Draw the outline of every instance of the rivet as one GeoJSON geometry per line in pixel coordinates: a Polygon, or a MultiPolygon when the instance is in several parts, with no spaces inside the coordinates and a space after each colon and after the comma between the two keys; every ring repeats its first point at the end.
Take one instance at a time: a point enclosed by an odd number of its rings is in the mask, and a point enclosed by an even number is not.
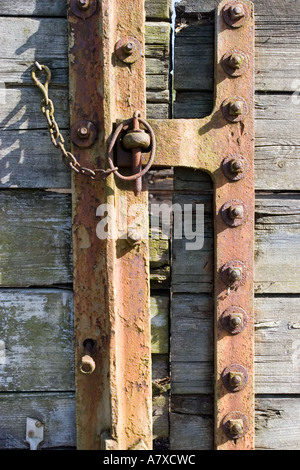
{"type": "Polygon", "coordinates": [[[224,417],[222,423],[223,429],[225,433],[229,438],[233,440],[238,439],[245,435],[248,431],[249,427],[249,421],[246,415],[238,411],[233,411],[224,417]]]}
{"type": "Polygon", "coordinates": [[[232,313],[229,318],[229,322],[230,326],[234,329],[241,326],[243,323],[243,316],[240,314],[232,313]]]}
{"type": "Polygon", "coordinates": [[[242,373],[232,372],[229,375],[229,383],[231,387],[236,387],[241,385],[243,381],[243,375],[242,373]]]}
{"type": "Polygon", "coordinates": [[[229,423],[229,432],[231,436],[242,436],[244,432],[243,420],[230,420],[229,423]]]}
{"type": "Polygon", "coordinates": [[[240,69],[242,66],[244,62],[244,57],[241,55],[235,53],[231,55],[228,61],[229,66],[234,69],[240,69]]]}
{"type": "Polygon", "coordinates": [[[237,96],[233,96],[228,98],[222,103],[222,110],[225,118],[229,121],[235,123],[243,121],[246,117],[248,113],[248,106],[244,98],[237,96]]]}
{"type": "Polygon", "coordinates": [[[229,106],[229,112],[230,116],[239,116],[243,114],[243,103],[242,101],[234,100],[235,101],[230,101],[229,106]]]}
{"type": "Polygon", "coordinates": [[[230,219],[234,220],[237,219],[242,219],[244,216],[244,210],[243,206],[239,205],[241,206],[237,205],[239,206],[231,206],[229,209],[229,215],[230,219]]]}
{"type": "Polygon", "coordinates": [[[232,160],[230,167],[231,172],[235,174],[243,173],[244,171],[244,165],[242,160],[232,160]]]}
{"type": "Polygon", "coordinates": [[[232,306],[227,309],[222,313],[221,318],[221,324],[224,329],[233,335],[240,334],[247,326],[248,322],[248,318],[247,314],[243,308],[236,306],[232,306]]]}
{"type": "Polygon", "coordinates": [[[235,282],[241,280],[242,276],[242,268],[234,267],[230,267],[229,270],[229,279],[233,282],[235,282]]]}
{"type": "Polygon", "coordinates": [[[78,130],[78,136],[82,139],[87,139],[89,135],[89,129],[86,127],[80,127],[78,130]]]}
{"type": "Polygon", "coordinates": [[[142,45],[137,38],[132,36],[128,36],[121,39],[116,43],[115,48],[115,53],[119,60],[120,60],[124,63],[128,64],[132,64],[139,60],[142,54],[142,45]]]}
{"type": "Polygon", "coordinates": [[[123,49],[125,53],[125,54],[130,55],[134,52],[135,48],[135,44],[132,42],[127,42],[123,47],[123,49]]]}
{"type": "Polygon", "coordinates": [[[231,260],[221,267],[220,272],[224,284],[232,289],[236,289],[245,284],[247,277],[247,269],[246,264],[239,260],[231,260]]]}
{"type": "Polygon", "coordinates": [[[244,7],[242,4],[235,4],[237,5],[232,5],[230,9],[230,16],[232,20],[239,20],[245,16],[245,12],[244,7]]]}

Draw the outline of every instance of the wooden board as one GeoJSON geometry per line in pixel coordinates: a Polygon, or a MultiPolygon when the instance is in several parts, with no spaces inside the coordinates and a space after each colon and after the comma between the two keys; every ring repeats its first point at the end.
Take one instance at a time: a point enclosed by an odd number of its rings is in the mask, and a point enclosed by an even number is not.
{"type": "MultiPolygon", "coordinates": [[[[59,0],[41,0],[24,0],[20,3],[15,2],[15,0],[7,0],[6,2],[0,5],[0,16],[32,16],[39,17],[37,16],[56,17],[66,17],[66,6],[65,1],[59,0]]],[[[145,4],[147,17],[153,19],[162,19],[169,20],[169,14],[170,0],[146,0],[145,4]]]]}
{"type": "MultiPolygon", "coordinates": [[[[67,23],[66,18],[36,18],[0,17],[0,39],[2,46],[2,62],[0,72],[0,81],[10,85],[23,84],[32,84],[30,72],[35,59],[48,66],[52,71],[52,85],[68,85],[68,60],[67,56],[68,46],[67,23]],[[6,30],[12,31],[8,36],[6,30]]],[[[168,88],[168,60],[165,66],[165,60],[169,53],[170,33],[170,24],[166,22],[147,22],[146,27],[146,55],[150,72],[147,78],[147,87],[157,90],[168,88]],[[162,68],[164,72],[164,78],[160,75],[162,68]]]]}
{"type": "MultiPolygon", "coordinates": [[[[254,2],[256,19],[256,91],[285,91],[294,92],[297,88],[296,80],[298,80],[300,73],[300,38],[298,27],[300,16],[300,5],[298,1],[292,0],[281,2],[259,0],[254,2]]],[[[213,26],[211,19],[213,15],[209,15],[207,19],[201,19],[197,12],[210,11],[219,3],[215,1],[194,0],[196,1],[185,0],[177,8],[184,20],[177,28],[175,55],[175,89],[184,91],[191,90],[211,90],[213,86],[213,26]]]]}
{"type": "MultiPolygon", "coordinates": [[[[277,297],[255,297],[255,390],[257,394],[297,394],[300,386],[299,366],[300,348],[300,325],[298,317],[299,297],[275,296],[277,297]]],[[[213,301],[211,296],[205,295],[176,294],[173,298],[172,319],[171,325],[172,389],[172,394],[211,394],[213,389],[213,301]]]]}
{"type": "MultiPolygon", "coordinates": [[[[298,397],[256,397],[256,418],[255,422],[256,432],[256,450],[300,450],[299,440],[300,420],[300,402],[298,397]]],[[[173,397],[170,420],[171,428],[171,448],[179,450],[213,450],[213,403],[211,398],[206,396],[179,396],[173,397]]]]}
{"type": "MultiPolygon", "coordinates": [[[[74,391],[73,301],[73,294],[69,289],[0,289],[0,371],[0,392],[45,391],[74,391]]],[[[168,294],[151,295],[151,318],[152,354],[160,356],[154,360],[153,375],[154,380],[165,378],[168,374],[167,369],[167,356],[169,349],[169,329],[168,325],[169,309],[169,303],[168,294]]]]}

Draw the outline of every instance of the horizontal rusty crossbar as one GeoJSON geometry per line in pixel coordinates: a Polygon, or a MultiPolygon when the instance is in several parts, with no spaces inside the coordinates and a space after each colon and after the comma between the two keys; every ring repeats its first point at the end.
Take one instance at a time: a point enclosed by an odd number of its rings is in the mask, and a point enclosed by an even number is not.
{"type": "MultiPolygon", "coordinates": [[[[154,167],[186,167],[204,170],[210,174],[214,182],[215,282],[215,447],[222,450],[248,450],[254,448],[253,329],[254,171],[254,16],[252,3],[224,0],[216,9],[215,102],[212,114],[204,119],[156,120],[148,121],[155,134],[157,148],[154,167]]],[[[148,216],[146,187],[133,190],[133,183],[120,181],[112,175],[104,182],[87,183],[78,176],[74,176],[73,217],[76,360],[80,366],[87,338],[92,340],[90,352],[96,364],[92,374],[83,374],[78,366],[76,374],[78,448],[151,449],[151,357],[149,295],[149,258],[147,240],[132,234],[126,240],[117,236],[115,240],[98,240],[95,229],[97,205],[110,202],[118,214],[122,213],[122,198],[126,198],[128,206],[138,203],[144,205],[139,230],[146,228],[148,216]]],[[[80,164],[88,167],[93,164],[106,169],[107,150],[115,123],[130,118],[138,110],[145,116],[144,0],[69,0],[69,17],[71,124],[77,128],[79,122],[93,122],[98,136],[90,146],[78,145],[78,132],[72,149],[80,164]]],[[[121,167],[131,162],[131,152],[118,153],[115,165],[121,167]]],[[[120,234],[120,221],[117,215],[112,221],[113,231],[120,234]]],[[[129,228],[132,221],[128,215],[129,228]]]]}

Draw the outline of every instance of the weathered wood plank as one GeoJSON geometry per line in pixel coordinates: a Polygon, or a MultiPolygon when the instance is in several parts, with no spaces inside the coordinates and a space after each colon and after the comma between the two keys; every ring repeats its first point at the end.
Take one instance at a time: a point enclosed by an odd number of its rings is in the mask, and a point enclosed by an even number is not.
{"type": "MultiPolygon", "coordinates": [[[[39,17],[37,16],[54,17],[66,17],[66,1],[64,0],[46,0],[22,0],[21,4],[14,0],[7,0],[4,4],[0,3],[0,16],[32,16],[39,17]]],[[[153,19],[169,19],[170,14],[169,10],[170,0],[146,0],[145,4],[147,17],[153,19]]]]}
{"type": "Polygon", "coordinates": [[[1,338],[4,354],[1,361],[0,391],[73,391],[74,386],[73,319],[73,295],[71,291],[56,290],[52,289],[36,290],[27,289],[25,290],[0,290],[0,324],[1,338]]]}
{"type": "Polygon", "coordinates": [[[45,449],[69,447],[75,448],[76,444],[75,429],[75,397],[73,392],[69,393],[20,393],[0,394],[1,417],[0,432],[0,449],[27,449],[30,447],[26,443],[26,417],[36,418],[44,424],[44,441],[41,445],[41,448],[45,449]]]}
{"type": "Polygon", "coordinates": [[[255,261],[255,289],[256,293],[299,293],[300,260],[297,255],[300,251],[300,212],[299,207],[300,195],[281,194],[280,196],[257,196],[256,202],[255,261]]]}
{"type": "Polygon", "coordinates": [[[213,409],[213,402],[212,398],[204,395],[195,396],[187,397],[189,396],[172,395],[170,419],[170,450],[213,450],[213,430],[214,426],[213,409]]]}
{"type": "MultiPolygon", "coordinates": [[[[74,391],[73,310],[73,294],[71,290],[51,289],[0,289],[0,353],[0,392],[43,391],[74,391]]],[[[153,378],[159,380],[167,376],[167,356],[161,356],[169,353],[169,329],[168,325],[169,309],[169,300],[167,294],[151,295],[151,316],[152,354],[159,355],[157,359],[153,358],[153,378]]]]}
{"type": "MultiPolygon", "coordinates": [[[[295,91],[297,87],[296,81],[299,77],[300,67],[300,55],[299,50],[300,38],[298,25],[300,16],[300,4],[294,0],[288,0],[288,2],[273,2],[260,0],[255,2],[256,28],[256,89],[266,91],[295,91]]],[[[212,10],[218,2],[190,1],[188,0],[177,6],[178,18],[175,52],[175,90],[208,90],[213,88],[213,26],[212,21],[213,15],[210,15],[211,20],[199,19],[198,12],[212,10]]]]}
{"type": "MultiPolygon", "coordinates": [[[[0,123],[1,137],[0,160],[0,187],[25,188],[70,188],[70,172],[62,162],[60,152],[52,145],[47,128],[47,123],[40,111],[40,96],[37,89],[29,87],[6,89],[6,99],[0,108],[0,123]]],[[[68,93],[67,89],[51,89],[51,95],[55,104],[56,118],[69,148],[69,116],[68,93]]],[[[148,118],[167,118],[169,113],[169,92],[166,90],[162,92],[148,92],[148,103],[147,112],[148,118]],[[161,103],[155,105],[155,100],[161,103]]]]}
{"type": "MultiPolygon", "coordinates": [[[[50,285],[72,282],[70,236],[70,195],[36,191],[28,192],[14,190],[10,193],[4,192],[0,194],[2,211],[1,216],[1,248],[2,256],[0,260],[1,286],[19,286],[50,285]]],[[[255,286],[257,293],[299,293],[300,262],[295,255],[299,250],[299,196],[280,196],[257,197],[256,254],[255,286]]],[[[183,203],[204,203],[207,217],[204,248],[199,251],[186,251],[185,246],[186,240],[174,240],[173,281],[173,292],[203,293],[212,291],[212,254],[213,244],[211,223],[209,223],[211,211],[211,196],[178,196],[174,200],[183,203]]],[[[165,241],[161,240],[155,249],[156,253],[161,253],[161,260],[165,259],[162,266],[158,258],[153,258],[152,271],[153,288],[167,286],[169,281],[170,269],[167,264],[168,248],[165,241]]]]}
{"type": "MultiPolygon", "coordinates": [[[[256,204],[255,261],[255,293],[299,293],[300,260],[294,255],[300,251],[299,206],[299,195],[286,195],[257,196],[256,204]]],[[[212,267],[213,259],[212,253],[213,247],[213,239],[211,223],[212,205],[212,197],[208,195],[189,196],[174,195],[174,203],[187,204],[204,204],[207,218],[205,223],[206,235],[203,249],[199,251],[186,251],[185,247],[186,239],[173,241],[173,292],[180,292],[199,293],[212,292],[213,278],[213,271],[212,267]]]]}
{"type": "Polygon", "coordinates": [[[168,355],[162,355],[154,354],[152,357],[152,378],[153,382],[152,387],[153,396],[152,400],[153,406],[153,439],[157,438],[168,437],[169,433],[169,360],[168,355]]]}
{"type": "MultiPolygon", "coordinates": [[[[70,448],[75,449],[76,445],[75,408],[75,396],[74,392],[56,393],[51,392],[47,393],[2,393],[0,396],[1,416],[0,431],[0,449],[20,450],[29,448],[25,441],[26,417],[35,418],[44,423],[44,440],[39,449],[47,449],[70,448]]],[[[169,428],[168,419],[168,399],[162,396],[158,396],[153,398],[153,438],[167,437],[169,428]]]]}
{"type": "MultiPolygon", "coordinates": [[[[1,256],[0,261],[0,285],[6,287],[51,286],[57,284],[72,284],[71,222],[71,195],[57,192],[32,190],[34,191],[26,191],[11,190],[0,192],[0,220],[1,224],[0,241],[1,256]]],[[[151,288],[164,288],[169,285],[170,269],[167,260],[169,256],[169,248],[165,240],[155,240],[151,242],[153,257],[153,266],[150,260],[151,274],[151,288]]],[[[95,216],[95,230],[99,221],[95,216]]]]}
{"type": "Polygon", "coordinates": [[[151,296],[150,308],[151,312],[151,348],[152,354],[168,354],[169,350],[169,296],[161,294],[160,296],[151,296]]]}
{"type": "MultiPolygon", "coordinates": [[[[256,394],[297,394],[300,386],[299,363],[300,349],[299,297],[279,297],[256,297],[255,302],[255,372],[256,394]]],[[[210,296],[200,295],[174,295],[173,300],[171,329],[172,385],[172,393],[179,394],[211,393],[213,385],[213,301],[210,296]]]]}
{"type": "MultiPolygon", "coordinates": [[[[67,55],[68,47],[67,22],[65,18],[26,18],[0,17],[0,39],[2,46],[2,60],[0,74],[0,82],[8,84],[32,84],[30,72],[35,59],[47,65],[52,70],[52,84],[68,86],[68,59],[67,55]],[[9,30],[11,34],[5,34],[9,30]]],[[[149,69],[147,76],[147,89],[162,90],[168,89],[168,76],[169,60],[170,24],[165,22],[147,22],[146,27],[146,55],[147,61],[146,65],[149,69]]]]}
{"type": "MultiPolygon", "coordinates": [[[[256,397],[256,443],[255,450],[300,450],[299,440],[300,428],[300,405],[298,397],[280,397],[276,398],[260,397],[256,397]]],[[[211,397],[197,395],[199,396],[173,396],[172,403],[172,408],[170,418],[170,438],[171,450],[213,450],[213,403],[211,397]]]]}
{"type": "Polygon", "coordinates": [[[71,200],[70,195],[38,191],[31,192],[13,190],[0,193],[1,219],[0,245],[1,249],[0,270],[0,286],[23,286],[64,284],[72,282],[71,237],[71,200]]]}

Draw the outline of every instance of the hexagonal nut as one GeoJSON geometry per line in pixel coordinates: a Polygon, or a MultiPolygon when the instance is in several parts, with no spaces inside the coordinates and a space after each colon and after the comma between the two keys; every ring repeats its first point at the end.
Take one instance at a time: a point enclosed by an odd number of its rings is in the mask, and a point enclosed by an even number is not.
{"type": "Polygon", "coordinates": [[[247,314],[243,308],[236,306],[232,306],[227,309],[222,313],[221,318],[221,324],[223,328],[229,333],[233,335],[240,334],[247,326],[248,322],[248,318],[247,314]]]}
{"type": "Polygon", "coordinates": [[[234,411],[227,414],[222,421],[222,425],[224,433],[231,439],[235,440],[240,438],[244,436],[248,432],[249,426],[249,421],[246,415],[238,411],[234,411]]]}
{"type": "Polygon", "coordinates": [[[222,170],[224,174],[229,180],[234,181],[238,181],[245,177],[249,169],[249,165],[246,159],[242,155],[238,154],[232,154],[224,159],[222,163],[222,170]]]}
{"type": "Polygon", "coordinates": [[[223,11],[223,18],[227,25],[233,28],[239,28],[245,25],[245,23],[249,20],[250,16],[250,12],[246,4],[238,1],[232,1],[224,6],[223,11]]]}

